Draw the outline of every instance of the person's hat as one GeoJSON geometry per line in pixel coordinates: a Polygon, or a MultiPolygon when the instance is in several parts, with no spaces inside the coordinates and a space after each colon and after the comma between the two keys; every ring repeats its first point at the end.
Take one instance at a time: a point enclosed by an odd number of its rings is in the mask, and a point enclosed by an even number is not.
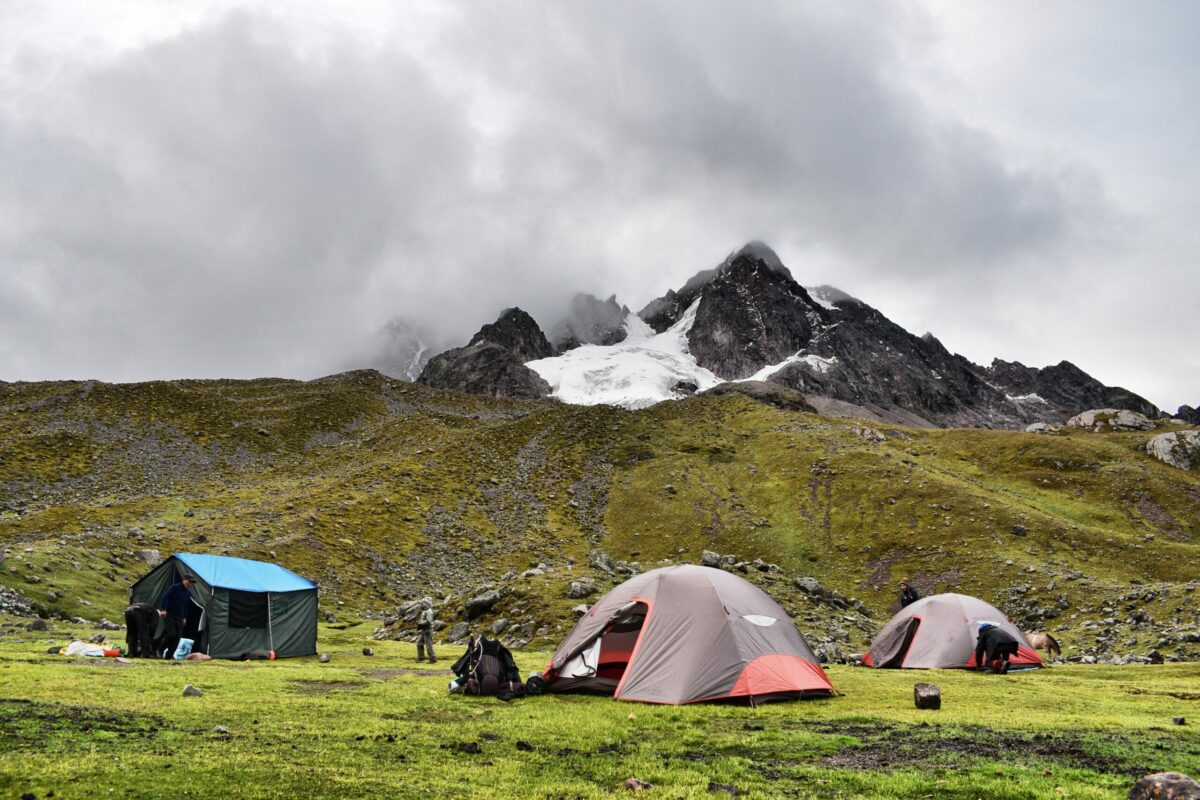
{"type": "Polygon", "coordinates": [[[196,580],[194,576],[190,574],[186,574],[182,577],[182,581],[193,582],[196,580]]]}

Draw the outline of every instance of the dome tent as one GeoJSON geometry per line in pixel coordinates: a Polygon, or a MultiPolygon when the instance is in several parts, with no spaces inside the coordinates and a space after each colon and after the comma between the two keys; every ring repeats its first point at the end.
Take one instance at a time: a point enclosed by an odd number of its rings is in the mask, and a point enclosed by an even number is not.
{"type": "Polygon", "coordinates": [[[1018,654],[1010,660],[1014,667],[1041,667],[1043,663],[1022,632],[999,610],[980,599],[963,594],[945,593],[923,598],[902,609],[877,634],[863,660],[863,665],[878,668],[974,668],[974,657],[980,621],[996,622],[999,627],[1015,637],[1019,644],[1018,654]]]}
{"type": "Polygon", "coordinates": [[[549,691],[592,691],[612,694],[616,699],[669,704],[740,698],[753,702],[832,694],[833,687],[805,641],[785,612],[764,592],[738,576],[710,567],[683,565],[652,570],[620,584],[594,604],[557,648],[544,675],[549,691]]]}
{"type": "Polygon", "coordinates": [[[144,602],[157,606],[162,595],[172,583],[177,583],[188,573],[196,578],[190,589],[193,604],[183,636],[195,640],[195,650],[217,658],[238,658],[251,650],[272,650],[279,657],[312,655],[316,653],[318,602],[316,585],[276,564],[223,556],[180,553],[168,558],[136,582],[130,590],[131,602],[144,602]]]}

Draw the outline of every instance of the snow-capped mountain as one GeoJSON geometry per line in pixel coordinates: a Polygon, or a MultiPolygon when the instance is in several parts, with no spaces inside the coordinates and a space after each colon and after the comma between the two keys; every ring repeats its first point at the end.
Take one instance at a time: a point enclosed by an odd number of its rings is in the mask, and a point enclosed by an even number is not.
{"type": "Polygon", "coordinates": [[[497,323],[484,327],[467,345],[432,359],[419,378],[423,383],[479,393],[523,397],[550,396],[567,403],[613,405],[634,409],[708,390],[723,383],[764,381],[798,391],[820,411],[916,425],[1012,427],[1035,421],[1060,421],[1093,407],[1126,408],[1157,416],[1158,408],[1124,388],[1106,387],[1067,361],[1041,370],[997,359],[987,369],[947,350],[934,336],[913,336],[870,306],[833,287],[801,287],[770,247],[754,241],[633,314],[616,303],[578,295],[566,317],[581,323],[557,326],[553,345],[526,312],[509,308],[497,323]]]}

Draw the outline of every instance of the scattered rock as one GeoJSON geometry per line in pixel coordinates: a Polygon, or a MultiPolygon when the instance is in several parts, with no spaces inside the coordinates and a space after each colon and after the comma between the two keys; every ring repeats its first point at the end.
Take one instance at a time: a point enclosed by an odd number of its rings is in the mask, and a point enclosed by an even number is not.
{"type": "Polygon", "coordinates": [[[1155,423],[1142,414],[1124,409],[1103,408],[1085,411],[1067,420],[1066,426],[1090,430],[1098,432],[1106,428],[1117,431],[1151,430],[1155,428],[1155,423]]]}
{"type": "Polygon", "coordinates": [[[182,691],[183,696],[187,697],[189,696],[200,697],[204,694],[202,690],[190,684],[186,684],[182,691]]]}
{"type": "Polygon", "coordinates": [[[580,617],[586,615],[589,609],[589,606],[585,604],[580,604],[573,607],[572,612],[575,616],[580,617]]]}
{"type": "Polygon", "coordinates": [[[1023,536],[1027,535],[1027,528],[1024,526],[1019,524],[1015,524],[1011,526],[1011,534],[1018,536],[1023,536]]]}
{"type": "Polygon", "coordinates": [[[321,653],[319,657],[319,663],[329,663],[331,659],[330,653],[321,653]]]}
{"type": "Polygon", "coordinates": [[[470,632],[469,625],[465,622],[459,622],[450,628],[445,638],[446,643],[457,643],[467,638],[470,632]]]}
{"type": "Polygon", "coordinates": [[[1047,435],[1060,435],[1063,427],[1061,424],[1037,422],[1029,425],[1025,428],[1025,432],[1047,435]]]}
{"type": "Polygon", "coordinates": [[[96,627],[102,630],[115,631],[122,630],[122,626],[112,623],[106,619],[102,619],[97,623],[96,627]]]}
{"type": "Polygon", "coordinates": [[[106,634],[102,633],[98,633],[89,638],[88,641],[89,643],[98,644],[103,644],[107,638],[106,634]]]}
{"type": "Polygon", "coordinates": [[[624,785],[625,789],[633,791],[639,791],[653,788],[650,783],[631,777],[625,781],[624,785]]]}
{"type": "Polygon", "coordinates": [[[45,620],[40,618],[36,618],[30,622],[25,626],[28,631],[44,631],[48,630],[48,626],[45,620]]]}
{"type": "Polygon", "coordinates": [[[736,787],[732,785],[718,783],[710,781],[707,788],[710,793],[722,793],[732,797],[738,796],[743,793],[736,787]]]}
{"type": "Polygon", "coordinates": [[[1153,437],[1146,443],[1146,450],[1149,455],[1171,466],[1188,471],[1194,467],[1200,468],[1200,430],[1187,430],[1166,433],[1153,437]]]}
{"type": "Polygon", "coordinates": [[[700,561],[701,565],[716,568],[720,566],[721,560],[721,555],[715,552],[708,550],[703,550],[701,556],[700,561]]]}
{"type": "Polygon", "coordinates": [[[219,726],[214,726],[211,731],[214,734],[225,736],[231,735],[230,729],[224,726],[217,725],[219,726]]]}
{"type": "Polygon", "coordinates": [[[941,708],[941,695],[940,688],[934,684],[922,683],[918,683],[914,685],[914,701],[916,708],[920,709],[937,710],[941,708]]]}
{"type": "Polygon", "coordinates": [[[466,601],[465,606],[465,612],[468,619],[474,619],[486,613],[494,606],[498,603],[501,598],[500,594],[497,590],[492,589],[473,597],[466,601]]]}
{"type": "Polygon", "coordinates": [[[496,619],[492,626],[492,632],[495,637],[503,633],[508,626],[508,620],[504,618],[496,619]]]}
{"type": "Polygon", "coordinates": [[[372,648],[364,647],[362,650],[362,654],[365,656],[373,656],[374,652],[372,648]]]}
{"type": "Polygon", "coordinates": [[[594,580],[589,577],[583,577],[570,583],[567,593],[567,597],[573,599],[579,599],[588,597],[596,592],[596,585],[594,580]]]}
{"type": "Polygon", "coordinates": [[[600,550],[593,550],[589,555],[589,566],[594,569],[610,574],[614,571],[615,567],[613,560],[609,555],[600,550]]]}
{"type": "Polygon", "coordinates": [[[1126,800],[1200,800],[1200,784],[1184,774],[1173,772],[1165,772],[1148,775],[1137,781],[1130,790],[1126,800]]]}
{"type": "Polygon", "coordinates": [[[1177,717],[1173,717],[1172,721],[1174,725],[1179,725],[1181,726],[1186,724],[1186,719],[1182,715],[1177,717]]]}

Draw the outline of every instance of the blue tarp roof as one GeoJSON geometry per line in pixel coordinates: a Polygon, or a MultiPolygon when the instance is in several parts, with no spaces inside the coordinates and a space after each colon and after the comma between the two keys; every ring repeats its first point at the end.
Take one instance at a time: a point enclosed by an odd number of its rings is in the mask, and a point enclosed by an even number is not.
{"type": "Polygon", "coordinates": [[[243,591],[262,592],[284,592],[315,589],[315,584],[276,564],[232,557],[198,554],[178,553],[173,556],[185,564],[191,572],[210,586],[243,591]]]}

